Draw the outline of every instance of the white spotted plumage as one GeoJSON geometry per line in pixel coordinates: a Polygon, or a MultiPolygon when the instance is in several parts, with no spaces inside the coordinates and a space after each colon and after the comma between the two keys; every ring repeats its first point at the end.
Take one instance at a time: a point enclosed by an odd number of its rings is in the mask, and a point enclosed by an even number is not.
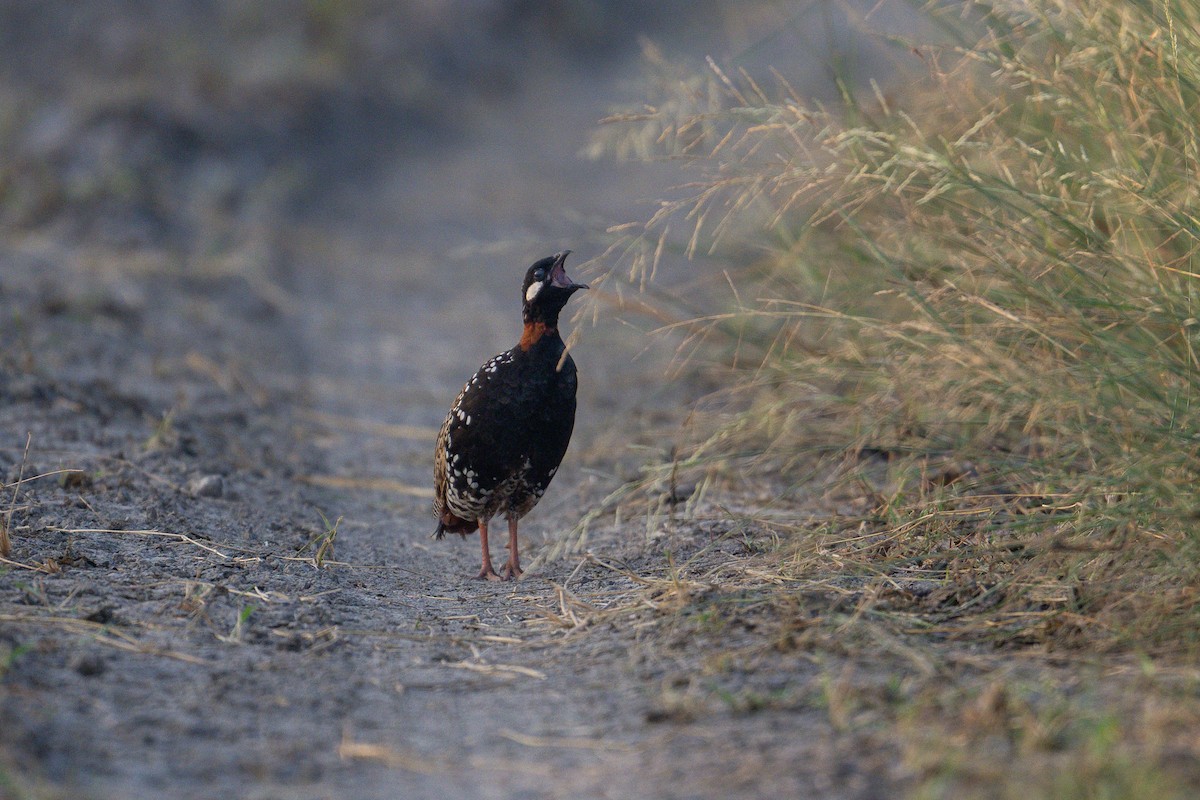
{"type": "Polygon", "coordinates": [[[448,532],[464,534],[480,531],[483,567],[477,577],[498,579],[489,559],[487,524],[499,513],[508,518],[510,558],[503,571],[504,578],[521,575],[517,547],[517,522],[540,501],[567,449],[574,423],[577,371],[557,328],[559,314],[574,290],[587,287],[570,281],[562,267],[568,250],[539,261],[529,268],[522,289],[524,304],[524,331],[516,347],[487,360],[463,387],[442,424],[435,450],[434,510],[439,522],[435,537],[448,532]]]}

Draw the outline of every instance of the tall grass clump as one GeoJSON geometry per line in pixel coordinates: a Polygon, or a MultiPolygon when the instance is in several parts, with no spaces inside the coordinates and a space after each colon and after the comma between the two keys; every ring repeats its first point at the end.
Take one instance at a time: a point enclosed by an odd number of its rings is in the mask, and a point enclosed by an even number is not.
{"type": "Polygon", "coordinates": [[[788,492],[822,464],[837,462],[846,476],[868,456],[888,459],[891,482],[877,487],[857,531],[905,531],[874,557],[892,560],[893,576],[908,569],[944,582],[965,571],[980,588],[939,621],[987,608],[1015,636],[1032,624],[1116,645],[1166,649],[1196,645],[1200,442],[1200,8],[1186,0],[1002,0],[984,4],[932,4],[920,10],[938,26],[938,42],[897,43],[897,60],[922,76],[901,89],[872,81],[865,90],[842,83],[840,103],[807,102],[780,73],[760,78],[710,62],[708,75],[688,74],[658,62],[658,94],[643,109],[613,116],[597,141],[618,156],[686,160],[693,178],[622,242],[624,260],[608,277],[610,287],[648,286],[660,257],[672,247],[732,264],[705,298],[659,300],[689,354],[722,365],[731,384],[681,463],[706,474],[770,476],[788,492]]]}

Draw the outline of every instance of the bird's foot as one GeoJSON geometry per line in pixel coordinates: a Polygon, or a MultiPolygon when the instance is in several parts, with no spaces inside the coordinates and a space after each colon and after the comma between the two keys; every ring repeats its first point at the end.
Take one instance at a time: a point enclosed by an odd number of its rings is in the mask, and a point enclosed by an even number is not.
{"type": "Polygon", "coordinates": [[[485,580],[499,582],[505,579],[496,573],[490,563],[483,565],[478,575],[474,577],[477,580],[485,580]]]}
{"type": "Polygon", "coordinates": [[[502,569],[501,573],[503,580],[518,579],[523,573],[519,563],[510,558],[506,563],[502,569]]]}

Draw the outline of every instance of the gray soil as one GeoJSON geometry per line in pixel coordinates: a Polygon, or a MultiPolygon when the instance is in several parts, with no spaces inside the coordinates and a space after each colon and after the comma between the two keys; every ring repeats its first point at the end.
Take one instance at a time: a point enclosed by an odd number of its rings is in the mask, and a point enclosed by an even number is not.
{"type": "MultiPolygon", "coordinates": [[[[93,4],[92,16],[43,13],[44,4],[3,4],[6,129],[15,158],[6,169],[0,287],[0,513],[11,517],[12,552],[0,568],[0,797],[889,797],[900,781],[895,754],[838,729],[814,703],[695,709],[680,701],[705,680],[704,639],[646,626],[651,604],[579,629],[558,623],[578,601],[597,611],[637,596],[631,574],[656,575],[703,549],[698,574],[737,544],[715,540],[713,524],[608,526],[588,543],[593,555],[551,559],[518,583],[477,583],[478,540],[430,541],[431,437],[455,392],[481,361],[517,339],[519,279],[530,261],[569,246],[583,262],[603,252],[608,225],[641,217],[672,178],[670,171],[578,159],[592,126],[637,71],[636,33],[648,32],[699,58],[737,26],[706,4],[670,4],[643,19],[638,4],[616,4],[620,24],[588,18],[585,4],[461,4],[487,25],[378,9],[342,23],[350,43],[313,42],[287,25],[238,39],[235,4],[215,4],[225,28],[190,16],[189,4],[93,4]],[[337,535],[320,569],[313,557],[327,526],[337,535]],[[335,68],[303,47],[336,49],[335,68]]],[[[696,386],[662,380],[670,343],[647,341],[601,306],[574,349],[582,384],[576,439],[547,499],[521,526],[526,560],[544,553],[641,460],[661,458],[696,386]]],[[[799,652],[723,673],[726,688],[774,696],[805,692],[835,666],[799,652]]],[[[858,670],[863,684],[906,673],[883,658],[858,670]]]]}

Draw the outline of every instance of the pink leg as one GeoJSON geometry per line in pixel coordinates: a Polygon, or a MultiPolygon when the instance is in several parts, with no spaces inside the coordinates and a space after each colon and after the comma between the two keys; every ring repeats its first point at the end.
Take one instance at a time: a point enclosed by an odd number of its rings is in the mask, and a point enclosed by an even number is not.
{"type": "Polygon", "coordinates": [[[518,530],[518,522],[515,516],[508,516],[509,538],[509,557],[501,573],[504,579],[514,579],[520,577],[523,573],[519,561],[517,530],[518,530]]]}
{"type": "Polygon", "coordinates": [[[482,567],[475,579],[482,580],[499,581],[504,580],[494,571],[490,556],[488,537],[487,522],[483,520],[479,520],[479,533],[481,541],[482,553],[482,567]]]}

